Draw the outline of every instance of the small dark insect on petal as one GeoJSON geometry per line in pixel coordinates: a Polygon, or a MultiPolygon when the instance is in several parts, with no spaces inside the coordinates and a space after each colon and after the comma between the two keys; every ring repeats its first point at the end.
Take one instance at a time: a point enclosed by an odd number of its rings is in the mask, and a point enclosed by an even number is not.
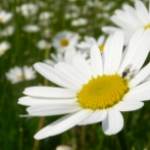
{"type": "Polygon", "coordinates": [[[129,68],[127,69],[122,73],[122,77],[124,78],[127,77],[130,72],[130,69],[129,68]]]}

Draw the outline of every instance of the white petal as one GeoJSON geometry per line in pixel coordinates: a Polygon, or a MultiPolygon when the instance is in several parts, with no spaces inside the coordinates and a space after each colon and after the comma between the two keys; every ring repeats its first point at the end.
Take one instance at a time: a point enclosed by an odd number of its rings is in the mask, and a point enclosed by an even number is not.
{"type": "Polygon", "coordinates": [[[145,67],[141,69],[139,73],[131,80],[129,84],[130,84],[130,87],[132,87],[136,86],[145,80],[150,74],[150,62],[149,64],[145,66],[145,67]]]}
{"type": "Polygon", "coordinates": [[[100,44],[104,44],[105,40],[105,36],[100,36],[97,41],[98,45],[100,44]]]}
{"type": "Polygon", "coordinates": [[[116,12],[116,16],[118,19],[119,20],[123,23],[124,23],[124,26],[122,27],[129,29],[135,30],[136,27],[137,29],[137,22],[135,22],[134,17],[131,16],[133,16],[132,13],[127,12],[122,10],[117,10],[116,12]]]}
{"type": "Polygon", "coordinates": [[[66,116],[47,126],[39,131],[34,137],[34,138],[38,140],[46,138],[52,136],[54,136],[66,131],[67,130],[75,126],[81,121],[87,117],[91,114],[91,111],[87,111],[84,110],[80,111],[76,113],[66,116]]]}
{"type": "Polygon", "coordinates": [[[27,108],[27,112],[28,112],[30,116],[45,116],[60,115],[69,113],[73,113],[74,112],[79,111],[80,108],[76,105],[67,106],[66,104],[66,106],[64,105],[55,106],[51,107],[46,105],[42,106],[32,106],[27,108]]]}
{"type": "Polygon", "coordinates": [[[103,73],[103,69],[102,58],[99,48],[95,45],[91,47],[91,55],[90,53],[91,59],[91,65],[93,72],[93,76],[95,76],[95,77],[99,75],[102,75],[103,73]]]}
{"type": "Polygon", "coordinates": [[[143,23],[144,24],[148,23],[149,19],[149,15],[148,11],[142,2],[143,1],[136,0],[135,3],[136,11],[138,16],[143,23]]]}
{"type": "Polygon", "coordinates": [[[131,24],[134,30],[142,26],[143,26],[143,25],[140,19],[138,18],[136,10],[132,7],[126,4],[123,6],[123,8],[125,12],[123,12],[127,14],[128,15],[124,17],[128,17],[128,22],[131,23],[132,21],[132,24],[131,24]]]}
{"type": "Polygon", "coordinates": [[[144,83],[140,85],[139,85],[136,87],[132,89],[125,95],[125,99],[139,101],[145,101],[150,100],[150,81],[148,81],[144,83]]]}
{"type": "Polygon", "coordinates": [[[32,86],[34,87],[29,87],[25,89],[23,93],[26,95],[33,97],[46,98],[71,98],[75,97],[75,92],[71,90],[63,88],[54,87],[42,86],[32,86]]]}
{"type": "Polygon", "coordinates": [[[122,127],[123,129],[124,122],[122,114],[118,111],[114,109],[110,109],[112,110],[108,110],[108,113],[106,118],[102,123],[102,127],[104,131],[105,134],[107,135],[111,135],[116,134],[121,131],[122,127]]]}
{"type": "MultiPolygon", "coordinates": [[[[118,14],[116,14],[111,17],[111,21],[122,29],[125,30],[126,30],[129,29],[127,30],[131,29],[129,24],[127,23],[130,23],[126,20],[122,18],[123,17],[118,15],[118,14]]],[[[117,11],[118,11],[118,10],[117,9],[117,11]]]]}
{"type": "Polygon", "coordinates": [[[122,56],[123,46],[124,39],[123,34],[121,31],[119,31],[115,33],[111,36],[110,36],[106,42],[104,52],[104,72],[105,74],[109,74],[116,73],[120,65],[121,60],[122,56]]]}
{"type": "Polygon", "coordinates": [[[150,14],[150,0],[149,3],[148,8],[149,16],[150,14]]]}
{"type": "Polygon", "coordinates": [[[73,60],[72,59],[76,54],[77,53],[75,48],[74,47],[70,47],[69,49],[65,51],[64,56],[64,58],[65,62],[69,63],[73,60]]]}
{"type": "Polygon", "coordinates": [[[25,96],[26,97],[21,97],[18,102],[18,104],[24,105],[27,106],[32,106],[47,105],[51,106],[56,105],[71,105],[76,103],[75,99],[48,99],[36,98],[25,96]]]}
{"type": "Polygon", "coordinates": [[[55,65],[55,69],[59,72],[60,72],[60,73],[62,77],[64,76],[68,82],[70,82],[73,86],[77,87],[77,89],[81,87],[81,84],[82,86],[85,82],[85,80],[84,76],[83,76],[77,71],[75,67],[66,63],[61,62],[55,65]]]}
{"type": "Polygon", "coordinates": [[[105,33],[110,34],[111,34],[119,30],[120,29],[112,26],[105,26],[103,27],[102,28],[102,29],[105,33]]]}
{"type": "Polygon", "coordinates": [[[136,32],[132,37],[129,43],[129,45],[126,52],[125,56],[120,68],[119,72],[122,73],[127,67],[131,66],[132,69],[137,71],[141,68],[145,61],[149,52],[150,48],[150,41],[149,43],[150,36],[150,32],[148,31],[147,31],[140,30],[136,32]]]}
{"type": "Polygon", "coordinates": [[[106,113],[107,115],[106,111],[96,111],[94,112],[87,118],[78,124],[79,125],[86,125],[100,122],[106,118],[106,113]]]}
{"type": "Polygon", "coordinates": [[[121,112],[126,111],[134,111],[139,109],[143,107],[144,105],[144,103],[142,102],[140,102],[132,100],[124,100],[120,102],[121,103],[116,104],[115,109],[119,110],[117,111],[123,111],[121,112]]]}
{"type": "Polygon", "coordinates": [[[72,61],[73,65],[79,72],[80,73],[84,76],[85,79],[87,79],[87,81],[91,78],[92,74],[91,69],[89,65],[85,59],[80,55],[78,55],[74,57],[72,61]]]}
{"type": "Polygon", "coordinates": [[[50,80],[50,81],[55,83],[60,86],[68,88],[74,89],[73,85],[69,83],[69,82],[64,79],[65,77],[62,78],[61,74],[54,69],[54,68],[49,65],[42,63],[36,63],[34,66],[35,69],[43,76],[47,79],[50,80]]]}

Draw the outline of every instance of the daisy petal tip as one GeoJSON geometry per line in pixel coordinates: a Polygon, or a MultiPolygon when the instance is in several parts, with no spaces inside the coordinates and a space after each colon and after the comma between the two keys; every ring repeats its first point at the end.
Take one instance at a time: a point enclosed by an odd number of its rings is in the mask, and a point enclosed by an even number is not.
{"type": "Polygon", "coordinates": [[[28,88],[25,88],[22,93],[25,95],[28,95],[28,88]]]}
{"type": "Polygon", "coordinates": [[[123,129],[120,130],[115,132],[113,131],[107,130],[109,131],[105,130],[107,131],[104,131],[104,134],[108,136],[112,136],[117,134],[121,132],[122,130],[123,129]]]}
{"type": "Polygon", "coordinates": [[[39,66],[40,68],[42,63],[40,62],[38,62],[33,65],[33,66],[35,70],[38,70],[39,66]]]}
{"type": "Polygon", "coordinates": [[[139,108],[140,109],[144,107],[144,102],[141,102],[141,104],[139,108]]]}
{"type": "Polygon", "coordinates": [[[34,139],[39,140],[40,140],[50,137],[50,136],[44,134],[46,133],[42,131],[44,130],[41,130],[39,131],[34,135],[34,139]]]}
{"type": "Polygon", "coordinates": [[[28,87],[24,89],[22,93],[25,95],[28,95],[29,96],[31,92],[31,91],[34,87],[33,85],[32,87],[28,87]]]}
{"type": "Polygon", "coordinates": [[[23,101],[23,100],[22,96],[20,99],[19,97],[17,104],[22,105],[23,101]]]}
{"type": "Polygon", "coordinates": [[[37,140],[41,140],[45,138],[43,137],[38,133],[34,135],[34,139],[37,140]]]}
{"type": "Polygon", "coordinates": [[[22,96],[24,97],[19,98],[17,103],[20,105],[28,106],[26,102],[26,100],[29,98],[26,96],[22,96]]]}

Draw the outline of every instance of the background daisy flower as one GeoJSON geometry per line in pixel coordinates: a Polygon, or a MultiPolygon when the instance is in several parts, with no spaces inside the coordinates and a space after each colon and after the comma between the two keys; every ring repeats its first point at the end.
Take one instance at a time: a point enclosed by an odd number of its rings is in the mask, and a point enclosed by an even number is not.
{"type": "Polygon", "coordinates": [[[12,13],[8,12],[4,10],[0,10],[0,24],[5,24],[9,22],[12,18],[13,17],[12,13]]]}
{"type": "Polygon", "coordinates": [[[143,30],[144,33],[144,30],[149,30],[150,28],[150,10],[147,9],[143,2],[139,0],[135,0],[135,7],[133,7],[129,5],[124,5],[122,9],[120,9],[116,10],[114,15],[111,17],[111,21],[118,27],[108,26],[110,27],[103,27],[103,31],[107,33],[111,33],[117,30],[122,30],[124,33],[126,37],[126,41],[128,41],[128,40],[132,35],[134,33],[138,30],[143,30]]]}
{"type": "Polygon", "coordinates": [[[68,49],[69,48],[74,48],[78,42],[79,38],[79,35],[78,34],[67,31],[63,31],[61,32],[54,37],[53,42],[52,44],[55,49],[59,51],[64,51],[68,49]]]}
{"type": "Polygon", "coordinates": [[[36,75],[35,72],[32,67],[25,66],[23,67],[16,67],[18,66],[15,67],[10,69],[6,74],[6,78],[13,84],[15,84],[26,80],[26,81],[35,79],[36,75]]]}
{"type": "Polygon", "coordinates": [[[4,41],[0,43],[0,55],[1,57],[4,53],[5,55],[5,53],[8,49],[9,51],[10,45],[7,41],[4,41]]]}
{"type": "Polygon", "coordinates": [[[147,57],[150,48],[150,44],[149,40],[150,36],[150,32],[144,32],[140,31],[133,35],[125,51],[124,50],[124,38],[122,32],[117,32],[112,35],[106,40],[104,52],[102,56],[97,45],[91,47],[90,57],[88,61],[80,55],[73,58],[73,63],[69,64],[62,62],[56,64],[52,66],[42,63],[35,63],[34,68],[47,79],[58,85],[59,87],[40,86],[28,87],[23,92],[26,96],[19,99],[18,103],[22,105],[28,106],[27,111],[30,116],[47,116],[67,114],[39,131],[34,137],[37,139],[41,139],[59,134],[77,125],[86,125],[101,122],[103,130],[106,135],[112,135],[121,131],[124,125],[124,120],[121,112],[132,111],[139,109],[145,104],[142,102],[150,99],[150,95],[148,91],[150,87],[150,82],[148,78],[150,74],[150,66],[149,64],[144,67],[142,67],[147,57]]]}
{"type": "Polygon", "coordinates": [[[99,36],[97,40],[93,37],[85,37],[83,42],[82,40],[77,46],[79,49],[82,49],[86,51],[91,48],[91,45],[96,45],[94,44],[98,45],[100,51],[103,52],[105,43],[105,37],[104,36],[100,36],[100,38],[99,36]]]}

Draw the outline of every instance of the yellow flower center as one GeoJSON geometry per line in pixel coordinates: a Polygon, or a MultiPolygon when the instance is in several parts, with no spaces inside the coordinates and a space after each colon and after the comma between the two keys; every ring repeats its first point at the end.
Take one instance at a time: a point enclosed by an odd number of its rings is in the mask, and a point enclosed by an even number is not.
{"type": "Polygon", "coordinates": [[[81,107],[84,108],[95,110],[99,109],[103,109],[108,108],[119,102],[122,98],[127,92],[129,88],[128,89],[128,85],[127,80],[116,74],[114,75],[107,75],[99,76],[95,78],[93,78],[84,85],[83,85],[82,89],[78,92],[77,96],[77,100],[81,107]]]}
{"type": "Polygon", "coordinates": [[[60,45],[63,47],[65,47],[69,45],[69,40],[66,38],[64,38],[60,40],[60,45]]]}
{"type": "Polygon", "coordinates": [[[149,23],[145,25],[144,28],[146,30],[150,29],[150,23],[149,23]]]}
{"type": "Polygon", "coordinates": [[[105,45],[104,44],[100,44],[99,47],[100,52],[102,53],[104,51],[105,45]]]}

